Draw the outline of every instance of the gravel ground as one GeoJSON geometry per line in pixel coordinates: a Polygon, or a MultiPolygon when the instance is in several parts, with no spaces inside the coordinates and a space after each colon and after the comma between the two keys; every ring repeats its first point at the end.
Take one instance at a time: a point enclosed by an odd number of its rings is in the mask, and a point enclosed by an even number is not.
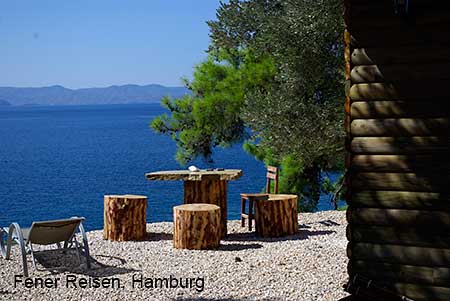
{"type": "Polygon", "coordinates": [[[211,251],[193,251],[172,249],[172,223],[156,223],[147,225],[148,240],[140,242],[111,242],[102,240],[102,231],[88,232],[91,254],[94,262],[92,270],[87,270],[84,263],[80,266],[76,256],[71,253],[61,256],[60,252],[45,252],[37,255],[38,264],[36,272],[29,263],[31,279],[35,281],[39,278],[48,279],[50,288],[25,288],[23,282],[14,287],[14,275],[22,273],[18,246],[13,247],[11,260],[7,261],[0,257],[0,300],[187,300],[337,300],[347,295],[342,288],[347,279],[346,269],[347,263],[345,229],[345,212],[325,211],[324,212],[299,214],[300,231],[296,235],[275,239],[261,239],[240,226],[240,221],[228,221],[228,238],[222,241],[219,250],[211,251]],[[98,279],[113,288],[82,288],[83,282],[90,281],[94,285],[98,279]],[[174,285],[181,280],[184,287],[166,288],[165,283],[154,278],[166,278],[174,285]],[[57,287],[53,286],[57,278],[57,287]]]}

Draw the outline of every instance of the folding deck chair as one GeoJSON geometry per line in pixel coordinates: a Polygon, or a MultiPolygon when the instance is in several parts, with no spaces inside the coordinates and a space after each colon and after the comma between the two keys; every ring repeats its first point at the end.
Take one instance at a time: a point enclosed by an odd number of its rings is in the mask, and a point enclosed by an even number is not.
{"type": "Polygon", "coordinates": [[[9,259],[13,242],[16,242],[21,250],[23,270],[23,275],[28,278],[27,254],[31,254],[33,266],[36,270],[36,265],[33,247],[33,244],[40,245],[49,245],[56,244],[60,251],[76,249],[78,260],[81,262],[80,254],[86,257],[87,268],[91,268],[88,241],[82,222],[85,219],[81,217],[73,217],[73,218],[58,220],[34,222],[30,228],[21,228],[18,223],[12,223],[10,227],[0,228],[0,244],[1,254],[5,259],[9,259]],[[78,229],[82,238],[82,243],[78,243],[76,233],[78,229]],[[7,236],[7,241],[4,240],[4,236],[7,236]],[[63,242],[63,247],[60,246],[63,242]]]}

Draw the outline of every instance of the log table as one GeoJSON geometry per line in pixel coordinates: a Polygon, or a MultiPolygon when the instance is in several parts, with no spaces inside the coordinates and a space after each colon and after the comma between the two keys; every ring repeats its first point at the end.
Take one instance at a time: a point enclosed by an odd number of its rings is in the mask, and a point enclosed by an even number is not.
{"type": "Polygon", "coordinates": [[[295,234],[298,230],[298,222],[297,203],[298,199],[297,195],[281,194],[268,194],[268,198],[264,200],[264,199],[255,200],[255,222],[257,235],[258,234],[263,237],[277,237],[295,234]]]}
{"type": "Polygon", "coordinates": [[[184,204],[199,203],[205,203],[219,206],[221,210],[221,238],[226,237],[227,231],[227,185],[228,181],[237,179],[242,176],[242,171],[234,169],[227,169],[223,170],[203,170],[192,172],[187,170],[162,171],[147,173],[145,177],[149,180],[184,180],[184,204]]]}
{"type": "Polygon", "coordinates": [[[120,241],[141,240],[146,237],[146,220],[147,198],[146,196],[132,195],[104,195],[104,227],[103,236],[105,240],[120,241]]]}

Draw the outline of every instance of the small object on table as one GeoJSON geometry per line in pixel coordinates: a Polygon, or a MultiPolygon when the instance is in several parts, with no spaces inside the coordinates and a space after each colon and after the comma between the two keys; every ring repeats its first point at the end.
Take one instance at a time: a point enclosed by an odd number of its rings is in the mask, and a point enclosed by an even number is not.
{"type": "Polygon", "coordinates": [[[255,215],[256,233],[263,237],[279,237],[287,235],[292,235],[298,232],[298,222],[297,203],[298,199],[297,195],[279,194],[269,194],[267,200],[255,201],[255,215]]]}
{"type": "Polygon", "coordinates": [[[242,175],[242,170],[226,169],[222,171],[211,171],[201,170],[197,172],[191,172],[187,170],[163,171],[148,173],[145,175],[148,180],[184,180],[184,204],[199,203],[204,203],[218,205],[221,210],[221,221],[222,225],[221,230],[221,236],[222,238],[226,237],[227,231],[227,181],[239,179],[242,175]]]}
{"type": "Polygon", "coordinates": [[[132,195],[104,195],[104,225],[103,236],[105,240],[118,241],[124,241],[143,240],[146,236],[146,220],[147,198],[146,196],[132,195]]]}
{"type": "Polygon", "coordinates": [[[188,169],[188,170],[192,172],[197,172],[201,170],[195,166],[191,165],[193,166],[189,166],[188,169]]]}
{"type": "Polygon", "coordinates": [[[221,218],[220,207],[210,204],[185,204],[174,207],[174,226],[173,247],[179,249],[216,249],[219,247],[221,234],[221,218]]]}

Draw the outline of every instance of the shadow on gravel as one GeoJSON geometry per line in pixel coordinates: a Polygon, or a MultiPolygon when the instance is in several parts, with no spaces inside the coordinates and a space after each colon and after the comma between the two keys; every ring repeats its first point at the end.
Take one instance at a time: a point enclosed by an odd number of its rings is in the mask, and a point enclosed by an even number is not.
{"type": "MultiPolygon", "coordinates": [[[[240,299],[234,298],[208,298],[200,297],[196,298],[188,297],[176,297],[178,298],[173,298],[169,300],[178,301],[238,301],[253,300],[255,299],[245,298],[238,298],[240,299]]],[[[263,300],[270,301],[283,301],[286,299],[276,298],[266,298],[263,300]]]]}
{"type": "Polygon", "coordinates": [[[249,249],[258,249],[264,247],[260,244],[257,244],[254,243],[250,244],[227,244],[225,245],[221,244],[218,250],[219,251],[237,251],[249,249]]]}
{"type": "Polygon", "coordinates": [[[173,238],[173,234],[169,233],[165,233],[161,232],[155,233],[151,232],[147,232],[146,239],[145,237],[144,241],[153,241],[168,240],[172,240],[173,238]]]}
{"type": "Polygon", "coordinates": [[[82,264],[80,264],[75,252],[70,251],[66,251],[66,254],[61,254],[61,251],[52,252],[48,250],[44,252],[35,252],[36,261],[41,265],[36,267],[42,272],[41,266],[51,274],[58,274],[66,272],[73,274],[77,274],[95,277],[108,277],[121,274],[136,272],[137,270],[122,267],[127,261],[117,256],[95,255],[96,259],[90,257],[91,265],[90,270],[86,266],[86,259],[81,255],[82,264]],[[101,258],[101,262],[97,260],[97,259],[101,258]]]}
{"type": "Polygon", "coordinates": [[[299,224],[298,227],[300,229],[309,229],[312,227],[307,225],[308,224],[299,224]]]}
{"type": "Polygon", "coordinates": [[[252,241],[271,242],[275,242],[293,240],[302,240],[306,239],[311,236],[328,235],[335,233],[337,231],[327,230],[299,230],[299,232],[293,235],[281,237],[273,238],[265,238],[257,236],[254,232],[250,233],[237,233],[229,234],[225,240],[226,241],[252,241]]]}
{"type": "Polygon", "coordinates": [[[319,223],[326,226],[337,226],[342,225],[338,223],[331,220],[323,220],[325,221],[321,221],[317,222],[319,223]]]}

